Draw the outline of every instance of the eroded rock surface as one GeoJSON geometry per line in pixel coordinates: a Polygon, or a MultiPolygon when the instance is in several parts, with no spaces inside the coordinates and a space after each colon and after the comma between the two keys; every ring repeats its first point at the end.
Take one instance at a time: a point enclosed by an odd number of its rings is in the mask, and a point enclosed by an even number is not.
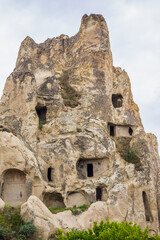
{"type": "Polygon", "coordinates": [[[91,204],[87,211],[84,212],[79,215],[73,215],[73,213],[69,210],[55,214],[52,214],[44,204],[40,200],[40,199],[35,196],[30,196],[27,202],[22,205],[21,208],[21,214],[24,220],[29,221],[33,220],[34,218],[34,223],[36,227],[38,230],[37,238],[39,237],[40,240],[45,239],[43,240],[48,239],[49,236],[57,231],[57,227],[58,228],[65,230],[65,231],[69,229],[81,229],[79,230],[91,228],[93,227],[93,223],[97,221],[98,223],[102,220],[105,220],[107,217],[107,210],[106,203],[101,201],[91,204]]]}
{"type": "Polygon", "coordinates": [[[13,205],[23,203],[31,194],[36,196],[45,203],[47,207],[58,207],[80,205],[94,202],[98,200],[106,202],[107,213],[110,220],[123,220],[136,222],[144,228],[147,224],[156,233],[159,228],[159,190],[160,186],[159,169],[159,160],[157,142],[155,135],[145,133],[140,117],[138,107],[133,100],[129,78],[125,70],[113,66],[110,46],[108,29],[104,18],[100,15],[83,15],[79,32],[71,38],[65,35],[56,38],[48,39],[43,43],[37,44],[28,36],[21,44],[15,69],[7,79],[0,105],[0,168],[1,196],[4,201],[13,205]],[[13,191],[13,185],[19,187],[19,192],[13,191]]]}

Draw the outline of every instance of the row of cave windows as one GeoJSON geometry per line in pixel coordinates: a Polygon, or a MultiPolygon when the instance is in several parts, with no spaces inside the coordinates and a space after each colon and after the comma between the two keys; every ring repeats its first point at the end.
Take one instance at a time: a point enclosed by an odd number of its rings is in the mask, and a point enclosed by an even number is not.
{"type": "MultiPolygon", "coordinates": [[[[87,164],[87,177],[93,177],[93,164],[89,163],[91,164],[87,164]]],[[[52,182],[53,181],[52,176],[52,174],[53,168],[49,167],[47,173],[47,177],[49,182],[52,182]]]]}
{"type": "MultiPolygon", "coordinates": [[[[150,208],[150,206],[147,195],[145,191],[142,191],[142,196],[144,208],[145,216],[146,221],[149,222],[153,222],[153,218],[150,208]]],[[[96,201],[102,201],[103,199],[103,192],[104,188],[100,186],[96,188],[96,201]]],[[[63,199],[61,195],[60,199],[63,203],[63,199]]],[[[75,193],[76,192],[71,192],[70,195],[75,193]]]]}
{"type": "MultiPolygon", "coordinates": [[[[10,169],[5,172],[3,179],[4,181],[1,187],[1,198],[5,200],[3,197],[7,195],[7,197],[10,199],[12,197],[17,197],[17,195],[15,196],[12,195],[17,194],[17,192],[19,184],[20,184],[21,187],[20,192],[20,198],[26,198],[27,196],[24,189],[25,189],[26,181],[26,176],[22,171],[15,169],[10,169]],[[12,189],[8,186],[13,187],[13,183],[15,186],[16,191],[12,192],[11,196],[10,193],[10,191],[7,192],[7,190],[12,189]],[[25,196],[21,195],[24,193],[25,196]],[[17,188],[16,186],[17,183],[17,188]],[[10,194],[8,195],[6,194],[10,194]]],[[[153,217],[151,211],[149,202],[148,197],[145,191],[142,191],[142,196],[144,207],[146,221],[151,222],[153,221],[153,217]]],[[[100,186],[99,185],[96,189],[96,201],[101,201],[103,198],[103,192],[104,188],[100,186]]],[[[51,168],[49,168],[48,171],[49,176],[49,180],[53,180],[51,178],[51,168]]],[[[86,171],[90,171],[90,166],[88,163],[88,170],[86,171]]],[[[91,168],[93,171],[92,167],[91,168]]],[[[91,172],[92,174],[92,171],[91,172]]]]}
{"type": "MultiPolygon", "coordinates": [[[[42,107],[37,106],[36,109],[37,114],[39,118],[39,123],[44,124],[46,123],[46,116],[47,110],[46,106],[42,107]]],[[[115,127],[117,126],[113,125],[110,125],[109,123],[109,132],[110,136],[115,136],[115,127]]],[[[128,132],[131,137],[133,133],[133,129],[130,127],[129,126],[128,132]]]]}
{"type": "MultiPolygon", "coordinates": [[[[147,195],[145,191],[144,192],[143,190],[142,195],[145,211],[146,221],[151,221],[153,220],[152,217],[148,201],[147,195]]],[[[93,164],[89,163],[91,164],[87,164],[87,176],[89,177],[93,177],[93,164]]],[[[101,200],[102,200],[102,188],[98,187],[96,189],[96,201],[101,200]]],[[[54,170],[50,167],[49,169],[48,167],[48,181],[52,181],[53,180],[52,177],[52,170],[54,170]]]]}
{"type": "MultiPolygon", "coordinates": [[[[142,195],[143,201],[145,212],[146,221],[153,221],[153,219],[150,209],[148,200],[147,195],[145,191],[142,191],[142,195]]],[[[102,190],[104,190],[100,187],[97,187],[96,190],[96,201],[101,201],[102,199],[102,190]]],[[[89,177],[93,177],[93,164],[87,164],[87,176],[89,177]]],[[[52,168],[48,168],[48,181],[52,181],[52,168]]]]}
{"type": "MultiPolygon", "coordinates": [[[[153,220],[152,214],[151,213],[149,204],[147,195],[145,191],[142,191],[143,204],[144,204],[145,215],[146,221],[148,221],[152,222],[153,220]]],[[[103,188],[99,187],[97,187],[96,190],[96,201],[101,201],[102,199],[103,188]]],[[[87,164],[87,176],[89,177],[93,177],[93,164],[87,164]]],[[[48,181],[52,181],[51,172],[52,172],[52,168],[48,168],[48,181]]]]}
{"type": "MultiPolygon", "coordinates": [[[[145,218],[147,222],[153,222],[153,218],[150,208],[150,206],[147,195],[145,191],[142,191],[142,197],[144,208],[145,218]]],[[[94,200],[99,201],[105,201],[108,199],[103,200],[104,188],[100,186],[99,185],[96,189],[96,199],[94,200]]],[[[65,207],[63,200],[63,196],[62,198],[61,194],[59,194],[59,199],[63,204],[65,207]]],[[[71,195],[77,192],[70,192],[69,195],[71,195]]]]}
{"type": "MultiPolygon", "coordinates": [[[[145,191],[142,191],[142,197],[144,208],[145,218],[147,222],[153,222],[153,218],[150,208],[150,206],[147,195],[145,191]]],[[[104,200],[103,197],[104,191],[103,193],[104,189],[104,188],[100,186],[96,188],[96,196],[95,200],[98,201],[106,201],[107,199],[104,200]]],[[[63,200],[63,196],[62,198],[61,194],[59,194],[59,199],[63,204],[65,207],[63,200]]],[[[70,192],[69,195],[71,195],[77,192],[70,192]]]]}
{"type": "MultiPolygon", "coordinates": [[[[46,123],[46,118],[47,108],[46,106],[42,106],[38,104],[37,104],[36,108],[35,108],[40,121],[44,124],[46,123]]],[[[112,94],[112,103],[114,107],[114,108],[118,108],[122,107],[123,99],[122,95],[120,94],[112,94]]]]}

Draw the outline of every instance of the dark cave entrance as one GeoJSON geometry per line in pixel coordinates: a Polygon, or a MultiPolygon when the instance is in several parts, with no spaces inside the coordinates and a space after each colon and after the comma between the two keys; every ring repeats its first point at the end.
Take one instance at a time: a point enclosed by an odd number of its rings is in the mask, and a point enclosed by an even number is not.
{"type": "Polygon", "coordinates": [[[89,177],[93,177],[93,164],[87,164],[87,176],[89,177]]]}
{"type": "Polygon", "coordinates": [[[152,222],[153,220],[152,214],[151,213],[149,204],[146,192],[144,191],[142,191],[142,195],[144,207],[145,213],[146,221],[148,221],[152,222]]]}
{"type": "Polygon", "coordinates": [[[52,177],[52,170],[54,170],[50,167],[49,166],[47,173],[48,180],[49,182],[53,180],[52,177]]]}
{"type": "Polygon", "coordinates": [[[46,118],[47,108],[48,107],[44,106],[37,105],[36,108],[35,107],[39,120],[39,124],[45,124],[46,122],[46,118]]]}
{"type": "Polygon", "coordinates": [[[130,126],[128,131],[130,135],[131,137],[133,133],[133,130],[130,126]]]}
{"type": "Polygon", "coordinates": [[[101,201],[102,199],[102,188],[98,187],[96,189],[96,201],[101,201]]]}
{"type": "Polygon", "coordinates": [[[110,132],[110,136],[114,136],[115,134],[115,126],[111,125],[109,127],[110,132]]]}
{"type": "Polygon", "coordinates": [[[114,107],[114,108],[118,108],[122,107],[123,99],[122,95],[120,94],[112,94],[112,103],[114,107]]]}

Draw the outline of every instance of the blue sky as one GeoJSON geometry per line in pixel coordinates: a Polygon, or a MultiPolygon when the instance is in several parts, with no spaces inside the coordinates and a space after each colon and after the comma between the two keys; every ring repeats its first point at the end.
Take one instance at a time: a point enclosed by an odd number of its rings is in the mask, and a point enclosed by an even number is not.
{"type": "Polygon", "coordinates": [[[17,56],[20,45],[23,39],[28,35],[34,39],[38,43],[45,41],[48,38],[56,37],[63,33],[71,36],[78,32],[80,24],[81,18],[84,14],[97,13],[102,14],[106,20],[109,28],[112,54],[114,66],[120,66],[128,72],[131,82],[134,99],[140,109],[141,118],[146,131],[154,133],[157,137],[160,145],[160,69],[160,30],[160,0],[69,0],[0,0],[0,77],[0,96],[2,93],[6,79],[13,70],[15,66],[17,56]]]}

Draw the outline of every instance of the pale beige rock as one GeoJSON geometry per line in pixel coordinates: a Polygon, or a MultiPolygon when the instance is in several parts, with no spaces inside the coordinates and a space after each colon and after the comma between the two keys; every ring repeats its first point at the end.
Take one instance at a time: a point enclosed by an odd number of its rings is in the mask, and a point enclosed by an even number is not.
{"type": "Polygon", "coordinates": [[[34,220],[35,225],[38,230],[38,236],[37,234],[38,239],[45,240],[52,234],[56,232],[58,228],[60,228],[66,231],[66,230],[77,229],[87,229],[92,227],[94,222],[97,221],[98,223],[103,219],[104,221],[107,217],[107,207],[105,202],[97,201],[99,202],[94,203],[90,206],[88,210],[79,215],[75,216],[74,216],[70,210],[69,210],[55,214],[52,214],[44,204],[35,196],[30,196],[27,202],[22,205],[21,208],[21,213],[22,217],[25,221],[29,221],[34,220]]]}
{"type": "Polygon", "coordinates": [[[0,209],[4,209],[5,203],[0,197],[0,209]]]}
{"type": "MultiPolygon", "coordinates": [[[[32,152],[25,146],[23,141],[22,141],[11,133],[4,131],[0,131],[0,165],[1,187],[1,195],[4,201],[8,204],[12,206],[16,206],[26,201],[32,192],[32,185],[34,180],[34,176],[40,174],[38,167],[37,160],[32,152]]],[[[42,182],[40,179],[40,183],[42,186],[42,182]]]]}
{"type": "Polygon", "coordinates": [[[30,196],[27,202],[22,205],[21,208],[21,214],[23,218],[25,221],[29,221],[34,220],[34,223],[38,231],[38,233],[37,237],[39,237],[39,239],[43,239],[45,240],[53,233],[57,231],[57,228],[60,228],[60,226],[58,222],[51,212],[48,209],[36,196],[30,196]]]}
{"type": "MultiPolygon", "coordinates": [[[[107,206],[107,215],[110,219],[119,221],[124,220],[135,222],[143,227],[148,226],[153,231],[157,232],[159,228],[160,204],[160,162],[156,137],[152,134],[146,134],[142,125],[138,106],[134,103],[129,78],[125,70],[113,66],[112,55],[110,47],[108,28],[104,19],[101,15],[92,14],[83,16],[79,32],[71,38],[63,34],[56,38],[48,39],[43,43],[37,44],[29,36],[22,42],[14,71],[7,79],[0,105],[0,178],[1,186],[0,193],[3,200],[11,198],[11,203],[23,203],[30,195],[34,195],[41,199],[47,206],[70,206],[96,202],[98,200],[106,201],[107,206]],[[16,181],[18,191],[14,191],[13,185],[16,181]],[[131,157],[135,154],[134,161],[131,157]]],[[[37,226],[44,224],[44,220],[37,218],[37,226]]],[[[84,221],[86,226],[91,216],[86,213],[86,217],[84,221]]],[[[67,219],[72,218],[70,213],[64,213],[67,219]]],[[[77,227],[81,226],[77,219],[74,223],[77,227]]],[[[45,233],[50,229],[47,224],[45,233]]],[[[72,226],[72,220],[69,225],[72,226]]],[[[65,222],[63,227],[67,226],[65,222]]]]}

